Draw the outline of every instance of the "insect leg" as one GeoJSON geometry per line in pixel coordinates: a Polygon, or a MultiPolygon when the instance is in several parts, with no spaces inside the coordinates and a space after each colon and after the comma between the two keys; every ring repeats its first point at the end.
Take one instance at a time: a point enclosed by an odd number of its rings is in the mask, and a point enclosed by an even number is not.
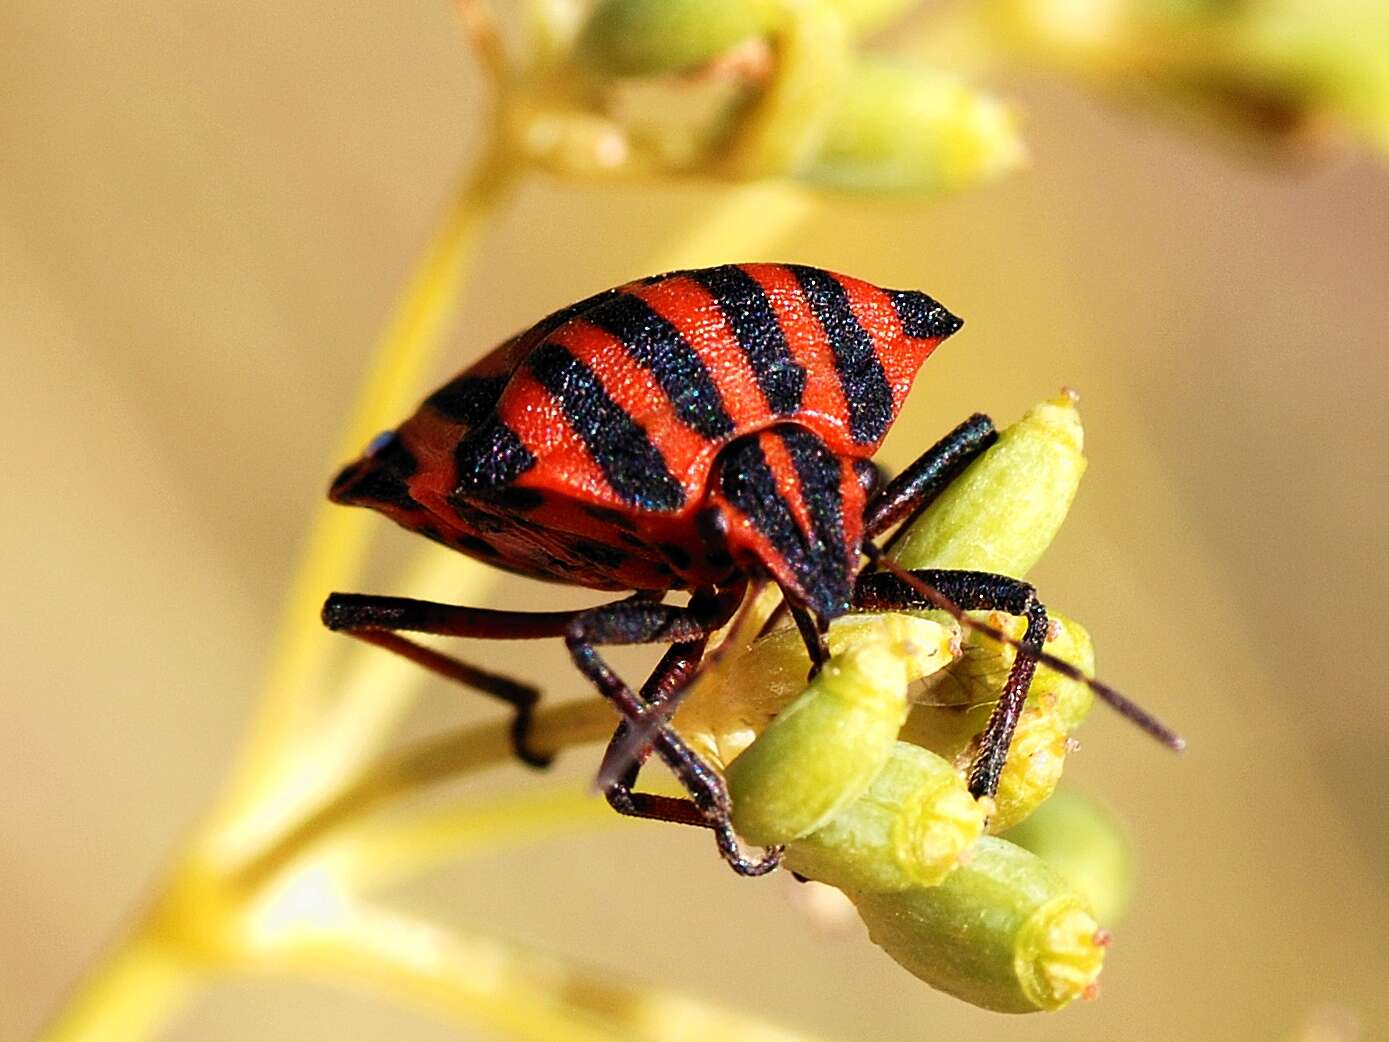
{"type": "Polygon", "coordinates": [[[539,689],[529,684],[483,670],[392,632],[380,630],[347,630],[348,635],[394,652],[437,674],[462,685],[495,697],[511,705],[515,711],[510,731],[513,749],[519,760],[534,768],[545,768],[551,764],[553,756],[532,747],[529,740],[534,708],[541,695],[539,689]]]}
{"type": "Polygon", "coordinates": [[[441,635],[498,639],[517,639],[561,636],[581,611],[539,613],[486,610],[397,597],[334,593],[326,600],[322,614],[325,626],[394,652],[443,677],[503,700],[515,710],[511,733],[515,753],[524,763],[537,768],[548,766],[552,757],[531,747],[528,738],[535,705],[541,694],[536,687],[474,667],[399,634],[401,630],[441,635]]]}
{"type": "MultiPolygon", "coordinates": [[[[599,645],[670,642],[674,644],[645,687],[664,702],[698,666],[697,656],[690,653],[731,616],[743,593],[738,589],[719,597],[713,611],[693,601],[690,608],[627,601],[592,609],[576,618],[567,629],[566,642],[577,667],[619,711],[628,727],[639,727],[649,708],[596,652],[599,645]]],[[[622,813],[708,827],[713,830],[722,856],[738,874],[750,876],[762,875],[779,865],[781,849],[772,848],[756,861],[743,855],[731,825],[731,803],[723,778],[669,727],[662,725],[650,734],[650,744],[690,794],[690,801],[631,792],[639,761],[604,789],[610,803],[622,813]]],[[[621,729],[613,742],[625,746],[621,729]]]]}
{"type": "MultiPolygon", "coordinates": [[[[654,747],[648,742],[629,749],[633,726],[625,718],[618,726],[607,747],[599,773],[599,783],[609,804],[620,813],[636,817],[709,827],[711,823],[693,801],[633,791],[640,771],[654,747]]],[[[640,699],[644,703],[643,730],[652,710],[663,705],[675,691],[682,689],[696,673],[708,638],[701,638],[671,645],[641,690],[640,699]]],[[[647,737],[655,736],[653,728],[647,737]]]]}
{"type": "Polygon", "coordinates": [[[707,636],[671,645],[643,686],[639,694],[643,707],[642,721],[635,727],[625,719],[621,721],[606,747],[597,777],[597,785],[613,804],[614,788],[631,790],[642,766],[653,751],[649,739],[654,730],[665,725],[684,691],[699,671],[708,641],[707,636]]]}
{"type": "MultiPolygon", "coordinates": [[[[630,724],[624,720],[608,745],[596,781],[597,787],[604,790],[612,783],[626,777],[632,763],[643,764],[652,752],[651,735],[658,729],[667,725],[699,673],[716,665],[732,646],[745,644],[750,639],[749,620],[757,609],[758,598],[764,586],[764,580],[754,580],[749,586],[740,614],[729,626],[723,641],[712,653],[700,657],[708,641],[703,641],[698,649],[681,645],[674,645],[642,688],[641,697],[646,704],[640,723],[630,724]]],[[[695,606],[711,603],[709,590],[696,595],[695,606]]]]}
{"type": "Polygon", "coordinates": [[[809,679],[813,679],[818,673],[830,656],[826,635],[827,621],[817,618],[813,613],[786,597],[783,602],[787,606],[798,629],[811,661],[809,679]]]}
{"type": "MultiPolygon", "coordinates": [[[[996,610],[1026,617],[1027,626],[995,709],[979,739],[979,748],[969,770],[969,789],[975,797],[995,794],[1016,725],[1024,705],[1048,629],[1048,615],[1030,583],[997,574],[971,571],[921,569],[910,572],[962,610],[996,610]]],[[[878,611],[930,608],[937,606],[897,576],[886,571],[861,576],[856,586],[854,604],[857,610],[878,611]]]]}
{"type": "MultiPolygon", "coordinates": [[[[924,510],[965,467],[997,440],[998,435],[990,418],[983,414],[975,414],[944,437],[874,495],[865,511],[865,539],[872,539],[896,524],[924,510]]],[[[895,534],[884,547],[891,547],[895,534]]]]}

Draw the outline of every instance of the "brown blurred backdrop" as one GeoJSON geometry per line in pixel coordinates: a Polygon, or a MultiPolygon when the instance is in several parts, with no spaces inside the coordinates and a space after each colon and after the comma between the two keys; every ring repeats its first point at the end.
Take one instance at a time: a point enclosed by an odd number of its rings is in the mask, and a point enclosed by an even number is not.
{"type": "MultiPolygon", "coordinates": [[[[1082,390],[1091,468],[1067,530],[1034,576],[1049,602],[1091,626],[1105,675],[1183,727],[1192,749],[1177,760],[1098,709],[1067,775],[1123,810],[1143,859],[1138,899],[1111,955],[1102,999],[1053,1017],[1001,1019],[929,992],[861,939],[818,940],[787,902],[783,880],[737,881],[701,835],[631,823],[444,872],[400,899],[445,920],[478,925],[641,979],[656,979],[842,1039],[1289,1039],[1317,1008],[1348,1007],[1375,1038],[1388,1031],[1389,847],[1383,777],[1389,758],[1389,700],[1382,674],[1389,361],[1389,171],[1367,159],[1275,167],[1044,81],[996,83],[1024,106],[1034,165],[999,185],[940,202],[830,203],[777,253],[894,285],[922,286],[968,319],[967,329],[930,363],[885,454],[897,466],[976,408],[1006,422],[1065,382],[1082,390]],[[612,886],[615,872],[640,876],[643,886],[612,886]]],[[[88,3],[0,0],[0,419],[5,433],[0,708],[0,1038],[27,1038],[139,902],[162,860],[215,791],[243,730],[299,540],[333,464],[330,454],[378,326],[474,142],[481,100],[445,3],[88,3]]],[[[455,364],[552,307],[632,275],[675,225],[712,201],[708,190],[585,187],[533,179],[494,229],[459,315],[455,364]]],[[[322,985],[253,979],[214,990],[168,1032],[172,1039],[448,1039],[458,1032],[436,1021],[322,985]]],[[[495,648],[488,660],[574,690],[560,649],[495,648]]],[[[492,712],[434,689],[415,727],[492,712]]],[[[492,601],[524,607],[545,591],[508,580],[492,601]]],[[[597,754],[574,754],[559,769],[577,780],[592,770],[597,754]]]]}

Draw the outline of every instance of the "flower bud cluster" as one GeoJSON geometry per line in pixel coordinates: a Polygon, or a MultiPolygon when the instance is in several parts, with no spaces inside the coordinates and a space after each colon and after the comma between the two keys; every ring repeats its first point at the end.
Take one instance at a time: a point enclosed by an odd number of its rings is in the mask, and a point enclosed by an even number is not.
{"type": "Polygon", "coordinates": [[[899,63],[865,50],[862,40],[907,14],[916,0],[604,0],[596,4],[575,41],[572,58],[587,91],[581,103],[620,136],[628,149],[623,165],[633,170],[710,175],[733,179],[782,177],[837,190],[928,193],[955,189],[993,179],[1021,165],[1024,151],[1012,111],[998,99],[967,84],[958,76],[915,60],[899,63]]]}
{"type": "Polygon", "coordinates": [[[1078,6],[1065,0],[992,0],[980,7],[989,36],[1026,58],[1130,98],[1136,95],[1268,144],[1323,145],[1335,136],[1355,135],[1386,152],[1389,147],[1389,6],[1372,0],[1328,4],[1310,0],[1234,3],[1217,0],[1094,0],[1078,6]]]}
{"type": "MultiPolygon", "coordinates": [[[[921,980],[976,1005],[1005,1012],[1050,1011],[1094,992],[1108,938],[1093,913],[1118,913],[1127,884],[1127,850],[1107,818],[1066,798],[1059,813],[1026,820],[1053,795],[1073,733],[1091,707],[1091,690],[1042,666],[1035,677],[995,799],[973,799],[966,778],[982,730],[1017,650],[959,625],[941,612],[910,614],[857,615],[835,620],[827,636],[832,657],[807,686],[808,658],[795,628],[774,629],[710,672],[674,720],[684,735],[726,771],[738,832],[752,844],[786,844],[786,864],[799,875],[841,888],[853,902],[876,944],[921,980]]],[[[987,570],[1020,577],[1036,562],[1059,528],[1084,470],[1083,436],[1072,392],[1035,407],[967,468],[895,543],[892,557],[903,566],[987,570]]],[[[1087,631],[1069,619],[1054,616],[1046,650],[1088,673],[1094,652],[1087,631]]],[[[1013,638],[1021,637],[1025,619],[986,612],[987,621],[1013,638]]]]}

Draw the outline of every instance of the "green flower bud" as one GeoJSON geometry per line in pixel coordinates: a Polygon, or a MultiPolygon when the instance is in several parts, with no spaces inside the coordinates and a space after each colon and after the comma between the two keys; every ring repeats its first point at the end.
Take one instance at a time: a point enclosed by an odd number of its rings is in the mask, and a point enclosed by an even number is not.
{"type": "Polygon", "coordinates": [[[1017,577],[1025,576],[1053,539],[1069,509],[1085,467],[1082,428],[1072,392],[1066,392],[1033,408],[1018,422],[1002,431],[998,441],[949,485],[894,546],[890,557],[905,568],[957,568],[981,570],[1017,577]]]}
{"type": "MultiPolygon", "coordinates": [[[[914,693],[913,700],[921,705],[935,707],[968,708],[995,701],[1016,656],[1016,650],[1010,645],[1000,643],[978,630],[966,628],[961,635],[960,652],[957,658],[949,667],[926,678],[914,693]]],[[[1026,619],[995,611],[970,611],[967,616],[995,628],[1015,639],[1021,639],[1026,629],[1026,619]]],[[[944,612],[926,612],[927,617],[954,623],[944,612]]]]}
{"type": "Polygon", "coordinates": [[[977,843],[971,860],[951,873],[940,885],[895,892],[854,891],[849,894],[869,929],[870,938],[911,973],[932,986],[982,1008],[1004,1012],[1027,1012],[1058,1009],[1079,997],[1092,993],[1102,966],[1106,939],[1082,898],[1070,890],[1061,877],[1035,855],[1003,840],[986,836],[977,843]]]}
{"type": "MultiPolygon", "coordinates": [[[[951,758],[982,729],[1015,658],[1017,650],[973,629],[962,634],[958,658],[944,669],[925,677],[912,696],[917,704],[903,736],[951,758]]],[[[1075,732],[1093,707],[1094,694],[1086,684],[1062,675],[1040,663],[1029,692],[1028,707],[1044,707],[1056,715],[1065,734],[1075,732]]],[[[1044,646],[1047,652],[1091,674],[1095,664],[1093,642],[1086,628],[1065,616],[1051,614],[1051,628],[1044,646]]],[[[1022,618],[995,612],[970,612],[976,618],[1019,640],[1027,624],[1022,618]]],[[[946,618],[943,613],[929,612],[930,617],[946,618]]]]}
{"type": "MultiPolygon", "coordinates": [[[[1021,822],[1049,798],[1060,781],[1067,751],[1067,734],[1052,702],[1052,708],[1030,704],[1020,716],[995,796],[996,808],[988,823],[988,832],[997,834],[1021,822]]],[[[993,705],[980,705],[963,710],[953,707],[919,707],[913,711],[902,733],[903,740],[929,748],[951,764],[963,782],[977,750],[976,736],[982,731],[993,709],[993,705]]]]}
{"type": "MultiPolygon", "coordinates": [[[[966,706],[954,706],[914,705],[900,735],[901,740],[923,747],[942,757],[963,773],[968,767],[973,750],[975,737],[982,732],[993,710],[993,702],[966,706]]],[[[997,688],[992,696],[997,699],[997,688]]]]}
{"type": "Polygon", "coordinates": [[[787,846],[786,865],[800,874],[848,890],[899,891],[914,886],[935,886],[957,867],[980,836],[992,803],[971,798],[960,774],[945,760],[917,746],[897,741],[885,767],[864,794],[812,834],[787,846]]]}
{"type": "Polygon", "coordinates": [[[886,763],[907,714],[907,667],[885,630],[865,633],[853,647],[828,661],[813,681],[727,769],[726,775],[733,806],[733,827],[750,842],[764,847],[784,843],[815,831],[864,793],[886,763]]]}
{"type": "MultiPolygon", "coordinates": [[[[1029,693],[1028,705],[1042,705],[1049,699],[1054,702],[1051,709],[1065,734],[1070,735],[1081,725],[1093,706],[1094,692],[1084,683],[1062,675],[1040,663],[1029,693]]],[[[1095,673],[1095,657],[1093,643],[1088,631],[1078,623],[1062,615],[1053,614],[1049,617],[1052,625],[1045,647],[1045,651],[1091,675],[1095,673]]]]}
{"type": "Polygon", "coordinates": [[[563,175],[580,177],[599,176],[621,169],[631,158],[631,143],[627,129],[610,118],[580,111],[561,109],[523,109],[518,107],[511,114],[514,141],[538,167],[563,175]]]}
{"type": "Polygon", "coordinates": [[[622,76],[646,76],[684,70],[702,64],[748,38],[767,34],[775,23],[780,5],[774,0],[609,0],[597,6],[580,36],[576,57],[595,71],[622,76]]]}
{"type": "Polygon", "coordinates": [[[858,35],[879,30],[912,7],[918,0],[822,0],[794,5],[784,0],[607,0],[597,6],[583,29],[577,52],[579,60],[596,71],[616,76],[647,76],[684,71],[702,65],[748,39],[771,35],[802,8],[834,14],[851,34],[858,35]]]}
{"type": "MultiPolygon", "coordinates": [[[[996,834],[1021,822],[1051,796],[1063,773],[1069,733],[1082,721],[1093,701],[1093,694],[1085,685],[1067,678],[1044,666],[1039,667],[1015,732],[996,795],[997,810],[989,821],[989,831],[996,834]]],[[[902,739],[928,748],[949,760],[964,777],[978,749],[976,738],[984,728],[1017,651],[972,630],[963,640],[961,658],[925,681],[924,699],[930,704],[915,705],[901,734],[902,739]]],[[[1088,671],[1093,669],[1093,650],[1085,629],[1067,619],[1058,619],[1045,647],[1049,652],[1088,671]]],[[[1021,636],[1024,619],[993,613],[989,623],[1014,636],[1021,636]]]]}
{"type": "Polygon", "coordinates": [[[1133,853],[1122,825],[1113,813],[1095,801],[1069,788],[1063,788],[1022,824],[1008,831],[1005,838],[1039,856],[1061,875],[1069,885],[1085,898],[1103,922],[1116,923],[1126,908],[1132,891],[1134,868],[1133,853]]]}
{"type": "Polygon", "coordinates": [[[835,189],[876,192],[946,192],[990,180],[1016,169],[1026,157],[1013,112],[998,99],[983,93],[951,74],[900,65],[877,59],[863,59],[849,72],[840,88],[819,151],[800,177],[835,189]]]}
{"type": "Polygon", "coordinates": [[[990,833],[997,834],[1023,821],[1051,797],[1062,775],[1067,749],[1067,736],[1055,713],[1041,708],[1026,708],[1019,718],[995,796],[996,810],[989,820],[988,827],[990,833]]]}
{"type": "MultiPolygon", "coordinates": [[[[675,717],[676,728],[703,754],[718,764],[731,764],[804,689],[811,664],[798,630],[788,626],[756,640],[744,654],[725,660],[701,677],[675,717]]],[[[826,636],[831,655],[839,656],[865,639],[875,639],[885,633],[906,669],[908,683],[929,676],[953,661],[957,631],[930,620],[900,614],[843,616],[833,621],[826,636]]]]}
{"type": "Polygon", "coordinates": [[[1082,9],[1061,0],[1001,0],[986,7],[989,35],[1032,61],[1043,61],[1090,83],[1149,98],[1267,144],[1323,150],[1341,136],[1331,132],[1342,126],[1383,150],[1389,149],[1389,28],[1389,6],[1361,0],[1329,5],[1305,2],[1231,3],[1214,0],[1091,0],[1082,9]]]}

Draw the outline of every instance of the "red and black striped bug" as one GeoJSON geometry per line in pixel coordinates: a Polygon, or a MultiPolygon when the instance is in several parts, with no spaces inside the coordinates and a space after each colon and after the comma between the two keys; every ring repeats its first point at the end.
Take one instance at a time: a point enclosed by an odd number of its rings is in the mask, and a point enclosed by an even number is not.
{"type": "MultiPolygon", "coordinates": [[[[823,635],[830,620],[849,611],[934,607],[1001,610],[1028,618],[1020,650],[981,741],[969,782],[975,795],[993,794],[1038,659],[1079,678],[1077,671],[1041,652],[1048,615],[1029,584],[1008,577],[965,571],[904,571],[882,558],[874,539],[926,506],[997,434],[986,415],[968,419],[882,488],[872,458],[892,424],[922,363],[962,322],[924,292],[886,289],[817,268],[783,264],[743,264],[668,273],[613,288],[556,312],[500,346],[431,395],[402,427],[380,437],[332,482],[333,501],[368,506],[445,545],[525,576],[599,589],[635,591],[627,599],[576,612],[499,612],[381,596],[332,594],[323,608],[326,625],[409,657],[428,669],[507,701],[516,709],[513,734],[518,756],[537,767],[547,762],[526,743],[537,689],[465,664],[402,636],[401,631],[500,639],[564,637],[576,665],[623,716],[610,749],[631,749],[602,787],[621,813],[710,827],[729,863],[742,874],[759,874],[776,866],[778,850],[750,860],[737,846],[723,780],[663,722],[702,661],[709,635],[730,620],[752,584],[777,583],[817,669],[827,656],[823,635]],[[606,665],[598,646],[660,642],[671,646],[638,695],[606,665]],[[662,757],[690,792],[688,801],[633,791],[640,762],[652,750],[662,757]],[[662,603],[671,590],[691,591],[685,606],[662,603]],[[860,574],[865,555],[884,569],[860,574]]],[[[1180,740],[1111,689],[1091,681],[1099,693],[1170,745],[1180,740]]]]}

